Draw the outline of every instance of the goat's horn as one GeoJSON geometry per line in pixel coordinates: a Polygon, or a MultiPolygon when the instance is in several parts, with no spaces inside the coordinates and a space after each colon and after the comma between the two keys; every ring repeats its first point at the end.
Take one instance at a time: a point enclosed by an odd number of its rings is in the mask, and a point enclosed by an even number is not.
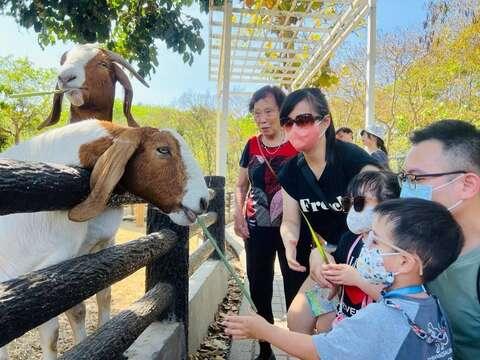
{"type": "Polygon", "coordinates": [[[132,73],[141,83],[147,87],[149,87],[148,83],[147,83],[143,77],[138,74],[136,70],[132,67],[132,65],[127,62],[123,57],[116,53],[107,49],[103,49],[108,55],[111,60],[118,63],[124,67],[132,73]]]}

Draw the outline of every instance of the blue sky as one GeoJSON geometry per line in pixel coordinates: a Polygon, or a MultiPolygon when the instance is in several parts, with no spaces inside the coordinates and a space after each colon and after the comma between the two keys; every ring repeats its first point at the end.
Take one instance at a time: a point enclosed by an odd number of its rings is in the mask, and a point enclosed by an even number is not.
{"type": "MultiPolygon", "coordinates": [[[[216,83],[208,80],[208,51],[206,47],[201,55],[196,57],[192,67],[182,63],[181,56],[166,49],[163,43],[159,42],[159,61],[160,65],[156,72],[149,81],[150,89],[145,88],[136,80],[132,80],[134,88],[134,103],[169,105],[184,93],[188,92],[201,93],[209,92],[212,94],[216,94],[216,83]]],[[[10,17],[0,16],[0,56],[12,55],[17,56],[26,56],[38,66],[47,67],[56,67],[63,52],[70,48],[72,44],[58,43],[42,50],[37,43],[35,31],[25,29],[17,25],[10,17]]],[[[406,28],[411,29],[420,28],[426,13],[426,0],[377,0],[377,31],[382,32],[389,32],[406,28]]],[[[208,38],[208,15],[198,13],[198,9],[193,8],[186,11],[199,18],[204,25],[202,36],[207,44],[208,38]]],[[[366,44],[365,32],[358,34],[352,34],[347,41],[358,41],[366,44]]],[[[251,86],[245,86],[242,90],[251,90],[259,86],[257,85],[251,86]]]]}

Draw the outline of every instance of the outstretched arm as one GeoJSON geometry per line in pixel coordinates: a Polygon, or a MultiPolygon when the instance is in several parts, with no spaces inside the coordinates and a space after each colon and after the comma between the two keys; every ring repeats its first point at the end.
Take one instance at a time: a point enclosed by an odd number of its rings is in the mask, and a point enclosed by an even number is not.
{"type": "Polygon", "coordinates": [[[257,314],[253,315],[241,316],[227,316],[223,324],[226,326],[225,332],[233,337],[233,339],[258,339],[266,341],[286,352],[291,355],[306,360],[319,360],[312,336],[294,332],[288,330],[271,324],[257,314]]]}

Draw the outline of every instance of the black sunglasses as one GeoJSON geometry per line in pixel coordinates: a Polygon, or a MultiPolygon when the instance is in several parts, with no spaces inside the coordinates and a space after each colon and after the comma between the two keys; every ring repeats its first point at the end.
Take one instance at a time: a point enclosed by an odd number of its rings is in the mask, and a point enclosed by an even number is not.
{"type": "Polygon", "coordinates": [[[419,174],[414,174],[403,171],[397,174],[398,179],[400,183],[401,184],[405,182],[408,182],[414,184],[418,181],[423,179],[424,178],[435,177],[439,177],[448,175],[459,174],[464,174],[468,172],[459,170],[458,171],[454,171],[441,173],[419,174]]]}
{"type": "Polygon", "coordinates": [[[282,124],[285,128],[289,129],[295,124],[300,127],[302,127],[313,123],[318,120],[318,121],[322,121],[325,117],[326,116],[314,116],[314,115],[310,113],[306,113],[304,114],[300,114],[293,119],[287,116],[288,117],[283,117],[280,119],[282,124]]]}
{"type": "Polygon", "coordinates": [[[354,210],[358,212],[360,212],[364,209],[367,197],[363,196],[358,196],[350,197],[346,196],[348,197],[342,197],[341,200],[341,204],[344,212],[348,212],[353,205],[354,210]]]}

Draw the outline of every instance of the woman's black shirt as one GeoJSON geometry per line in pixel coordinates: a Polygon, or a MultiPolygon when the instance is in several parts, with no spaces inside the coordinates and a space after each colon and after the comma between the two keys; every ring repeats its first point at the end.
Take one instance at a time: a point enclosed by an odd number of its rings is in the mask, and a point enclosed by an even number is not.
{"type": "MultiPolygon", "coordinates": [[[[346,215],[341,206],[340,198],[345,195],[347,187],[351,179],[366,165],[373,165],[378,166],[378,162],[356,145],[336,140],[334,147],[334,157],[332,162],[328,162],[321,176],[318,181],[301,153],[286,162],[279,175],[279,181],[285,191],[293,198],[298,201],[300,209],[304,212],[315,231],[323,237],[328,243],[336,245],[343,233],[347,230],[346,221],[346,215]],[[305,173],[309,175],[311,182],[307,180],[305,173]],[[318,187],[317,191],[313,190],[314,186],[318,187]],[[322,194],[317,193],[320,188],[322,194]]],[[[302,224],[299,243],[312,241],[304,220],[302,224]]]]}

